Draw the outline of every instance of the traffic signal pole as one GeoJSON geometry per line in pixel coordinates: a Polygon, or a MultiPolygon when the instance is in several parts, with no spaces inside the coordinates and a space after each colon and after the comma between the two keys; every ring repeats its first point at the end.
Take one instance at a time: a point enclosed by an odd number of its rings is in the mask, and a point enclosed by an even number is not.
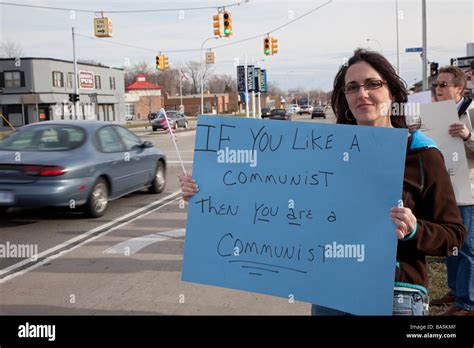
{"type": "Polygon", "coordinates": [[[204,114],[204,97],[203,93],[204,85],[204,73],[203,54],[203,47],[207,41],[212,39],[216,39],[219,37],[212,37],[205,39],[201,45],[200,52],[200,66],[201,74],[200,72],[201,88],[201,114],[204,114]]]}
{"type": "Polygon", "coordinates": [[[422,54],[422,87],[423,91],[427,90],[428,88],[427,69],[427,33],[426,12],[426,0],[422,0],[422,45],[423,49],[422,54]]]}
{"type": "MultiPolygon", "coordinates": [[[[76,53],[75,46],[75,36],[74,27],[72,27],[72,35],[73,51],[73,55],[74,75],[74,94],[79,96],[78,91],[78,86],[77,67],[76,53]]],[[[78,103],[76,100],[74,103],[74,119],[77,119],[78,115],[78,103]]]]}

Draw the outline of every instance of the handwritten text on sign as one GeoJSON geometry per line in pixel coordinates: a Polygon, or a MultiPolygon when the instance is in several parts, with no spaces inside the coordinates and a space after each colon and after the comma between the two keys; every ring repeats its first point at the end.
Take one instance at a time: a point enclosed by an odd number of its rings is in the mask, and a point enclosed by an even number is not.
{"type": "Polygon", "coordinates": [[[322,305],[356,314],[391,314],[395,266],[396,239],[389,213],[401,197],[407,134],[407,130],[282,121],[238,119],[228,117],[202,116],[198,119],[195,149],[193,176],[201,190],[190,201],[182,278],[183,280],[279,296],[322,305]]]}

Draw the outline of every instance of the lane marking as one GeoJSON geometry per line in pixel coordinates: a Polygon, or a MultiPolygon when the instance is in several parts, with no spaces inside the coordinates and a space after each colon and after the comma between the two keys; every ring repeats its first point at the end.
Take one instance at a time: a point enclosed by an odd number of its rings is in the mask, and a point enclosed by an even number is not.
{"type": "Polygon", "coordinates": [[[185,237],[185,229],[176,229],[178,230],[173,230],[156,233],[130,239],[115,245],[114,246],[103,251],[103,253],[112,254],[125,254],[126,251],[130,254],[134,254],[146,247],[155,243],[167,240],[174,238],[185,237]]]}
{"type": "Polygon", "coordinates": [[[31,260],[31,257],[0,271],[0,285],[16,277],[24,274],[41,266],[46,263],[70,252],[98,238],[106,235],[113,231],[126,225],[166,206],[181,198],[181,191],[177,191],[158,201],[151,203],[146,206],[131,212],[117,219],[104,224],[53,247],[42,252],[38,255],[36,261],[31,260]],[[180,196],[164,204],[160,203],[177,196],[180,196]],[[125,221],[132,216],[131,220],[125,221]]]}

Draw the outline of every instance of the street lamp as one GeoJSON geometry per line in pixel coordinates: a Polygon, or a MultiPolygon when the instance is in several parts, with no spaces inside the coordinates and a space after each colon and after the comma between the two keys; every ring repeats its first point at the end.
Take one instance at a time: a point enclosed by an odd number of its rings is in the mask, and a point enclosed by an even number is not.
{"type": "Polygon", "coordinates": [[[397,54],[397,74],[400,74],[399,67],[399,28],[399,22],[398,0],[396,0],[396,36],[397,54]]]}
{"type": "Polygon", "coordinates": [[[206,39],[205,39],[201,45],[200,52],[201,64],[200,62],[201,75],[200,73],[201,83],[201,114],[204,114],[204,99],[203,94],[204,80],[203,82],[204,76],[203,56],[203,47],[205,43],[209,40],[219,38],[214,36],[206,39]]]}
{"type": "Polygon", "coordinates": [[[369,38],[366,39],[367,42],[372,41],[376,42],[379,46],[380,48],[380,53],[383,53],[382,47],[379,41],[375,39],[369,38]]]}

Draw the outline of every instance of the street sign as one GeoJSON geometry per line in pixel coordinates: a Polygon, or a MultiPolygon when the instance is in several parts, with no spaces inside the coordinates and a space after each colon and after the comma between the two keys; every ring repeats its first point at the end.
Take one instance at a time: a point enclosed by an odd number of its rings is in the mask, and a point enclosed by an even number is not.
{"type": "Polygon", "coordinates": [[[464,57],[452,58],[451,61],[451,65],[456,66],[460,68],[469,68],[472,61],[474,61],[474,56],[467,56],[469,57],[464,57]]]}
{"type": "Polygon", "coordinates": [[[237,88],[239,92],[245,92],[245,68],[243,65],[239,65],[238,67],[237,65],[237,88]]]}
{"type": "Polygon", "coordinates": [[[261,93],[266,93],[267,91],[267,84],[266,69],[261,69],[260,72],[260,88],[259,88],[261,93]]]}
{"type": "Polygon", "coordinates": [[[250,92],[254,91],[255,87],[255,69],[254,65],[250,65],[248,66],[247,67],[247,77],[248,91],[250,92]]]}
{"type": "Polygon", "coordinates": [[[254,71],[254,90],[256,93],[260,92],[260,73],[261,69],[259,68],[255,68],[254,71]]]}
{"type": "Polygon", "coordinates": [[[106,17],[102,18],[94,18],[94,22],[95,34],[96,37],[112,37],[112,22],[110,18],[104,18],[106,17]]]}
{"type": "Polygon", "coordinates": [[[91,93],[93,94],[89,94],[90,102],[93,103],[97,103],[97,98],[98,94],[96,93],[91,93]]]}
{"type": "Polygon", "coordinates": [[[405,51],[406,53],[413,52],[423,52],[423,48],[421,47],[416,47],[412,48],[406,48],[405,51]]]}
{"type": "Polygon", "coordinates": [[[206,52],[206,64],[215,64],[215,53],[213,52],[206,52]]]}

